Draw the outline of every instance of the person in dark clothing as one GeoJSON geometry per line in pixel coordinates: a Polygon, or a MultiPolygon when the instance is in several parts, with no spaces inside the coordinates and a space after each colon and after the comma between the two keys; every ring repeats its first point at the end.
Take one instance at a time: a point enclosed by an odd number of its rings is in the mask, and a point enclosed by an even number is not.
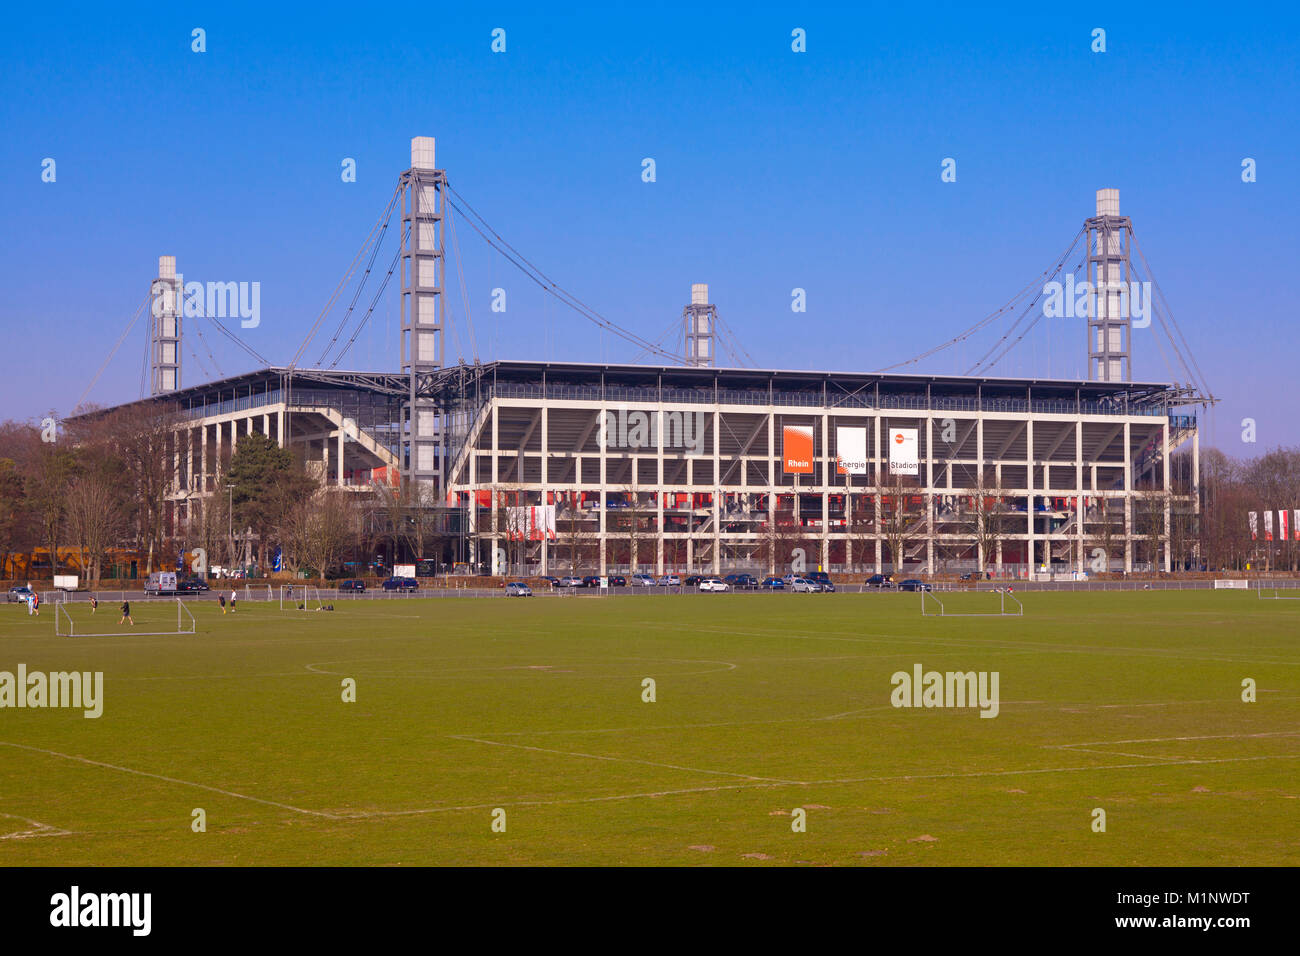
{"type": "Polygon", "coordinates": [[[121,605],[122,615],[121,619],[119,621],[119,625],[124,621],[128,621],[134,627],[134,622],[130,612],[130,606],[129,601],[124,600],[121,605]]]}

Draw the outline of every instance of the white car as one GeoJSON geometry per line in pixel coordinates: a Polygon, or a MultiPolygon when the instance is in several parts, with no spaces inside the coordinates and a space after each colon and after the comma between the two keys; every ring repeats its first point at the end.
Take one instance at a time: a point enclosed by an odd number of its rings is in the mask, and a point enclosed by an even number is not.
{"type": "Polygon", "coordinates": [[[821,589],[820,585],[814,581],[799,577],[796,577],[787,583],[792,591],[798,593],[818,593],[821,589]]]}
{"type": "Polygon", "coordinates": [[[725,582],[717,578],[707,578],[700,581],[697,589],[702,592],[727,592],[731,587],[725,582]]]}

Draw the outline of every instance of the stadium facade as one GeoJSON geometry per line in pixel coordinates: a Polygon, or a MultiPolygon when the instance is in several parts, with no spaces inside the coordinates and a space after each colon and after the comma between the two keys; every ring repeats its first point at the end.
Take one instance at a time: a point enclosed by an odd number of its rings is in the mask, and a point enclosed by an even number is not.
{"type": "MultiPolygon", "coordinates": [[[[694,570],[703,573],[784,568],[797,547],[809,568],[896,570],[895,546],[917,571],[1013,566],[1087,572],[1099,541],[1127,571],[1154,532],[1143,524],[1158,506],[1163,567],[1168,570],[1170,517],[1198,510],[1199,443],[1195,416],[1180,414],[1181,390],[1160,384],[629,365],[499,361],[440,369],[421,377],[419,399],[439,412],[438,479],[424,479],[447,530],[465,540],[468,560],[522,573],[694,570]],[[1173,451],[1190,444],[1190,482],[1177,487],[1170,470],[1173,451]]],[[[221,485],[221,467],[243,436],[261,433],[298,452],[319,479],[360,494],[397,483],[408,470],[409,375],[270,368],[161,395],[178,410],[172,524],[175,533],[221,485]]]]}
{"type": "Polygon", "coordinates": [[[444,363],[444,220],[455,193],[435,163],[433,138],[416,136],[411,143],[411,168],[399,175],[402,273],[401,366],[397,374],[275,367],[181,388],[180,345],[188,304],[172,257],[160,258],[151,336],[152,400],[178,410],[169,526],[176,537],[221,485],[221,469],[242,437],[258,432],[299,453],[319,479],[361,494],[400,487],[420,492],[410,500],[440,512],[442,534],[457,538],[460,559],[512,572],[785,570],[794,561],[831,570],[1056,569],[1076,574],[1106,566],[1133,570],[1139,551],[1150,564],[1170,570],[1172,518],[1199,514],[1199,445],[1196,416],[1184,413],[1204,399],[1183,386],[1129,382],[1130,326],[1124,304],[1132,229],[1114,189],[1097,192],[1097,215],[1085,221],[1087,274],[1094,282],[1087,330],[1091,381],[716,368],[718,319],[705,285],[695,284],[683,316],[683,364],[658,366],[507,361],[451,365],[444,363]],[[1189,466],[1172,469],[1173,452],[1190,444],[1189,466]]]}

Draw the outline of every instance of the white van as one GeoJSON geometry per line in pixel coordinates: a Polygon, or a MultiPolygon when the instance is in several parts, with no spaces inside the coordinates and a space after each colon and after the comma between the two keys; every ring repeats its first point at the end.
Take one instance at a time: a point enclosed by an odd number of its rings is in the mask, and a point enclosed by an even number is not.
{"type": "Polygon", "coordinates": [[[175,572],[152,572],[144,588],[145,594],[175,594],[177,590],[177,576],[175,572]]]}

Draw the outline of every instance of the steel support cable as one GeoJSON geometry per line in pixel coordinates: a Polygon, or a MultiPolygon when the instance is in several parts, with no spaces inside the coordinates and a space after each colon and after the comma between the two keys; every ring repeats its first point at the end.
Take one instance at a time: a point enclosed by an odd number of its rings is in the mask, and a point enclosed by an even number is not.
{"type": "MultiPolygon", "coordinates": [[[[464,311],[467,336],[469,340],[471,357],[474,363],[478,364],[479,358],[470,309],[466,284],[463,269],[463,264],[459,247],[458,238],[453,217],[448,212],[447,221],[451,232],[464,311]]],[[[459,336],[457,336],[457,348],[459,353],[460,347],[459,336]]]]}
{"type": "MultiPolygon", "coordinates": [[[[654,341],[656,346],[660,346],[666,338],[672,335],[678,324],[678,320],[673,320],[668,326],[654,341]]],[[[642,355],[647,355],[647,349],[642,349],[634,355],[631,361],[633,365],[640,359],[642,355]]]]}
{"type": "MultiPolygon", "coordinates": [[[[675,361],[678,357],[641,337],[613,323],[552,282],[539,272],[540,278],[513,256],[495,243],[470,219],[468,223],[486,242],[537,285],[586,318],[594,324],[609,331],[633,344],[662,357],[675,361]]],[[[459,211],[459,207],[449,199],[448,204],[459,211]]]]}
{"type": "Polygon", "coordinates": [[[400,195],[401,187],[400,183],[395,188],[383,212],[370,231],[345,273],[290,362],[290,368],[296,368],[299,360],[315,336],[319,327],[336,302],[339,295],[350,279],[364,253],[382,224],[385,229],[392,212],[393,207],[400,195]]]}
{"type": "Polygon", "coordinates": [[[410,230],[404,229],[396,251],[385,275],[369,306],[359,322],[352,335],[330,365],[330,369],[336,369],[339,363],[346,355],[362,331],[366,326],[377,304],[381,298],[397,266],[408,235],[410,230]]]}
{"type": "MultiPolygon", "coordinates": [[[[598,326],[642,348],[674,361],[678,357],[658,347],[632,332],[617,325],[559,286],[544,273],[515,250],[457,193],[448,185],[448,190],[459,198],[469,210],[471,216],[480,220],[484,226],[502,245],[495,243],[471,218],[466,221],[492,247],[540,287],[598,326]]],[[[448,197],[448,205],[460,212],[465,212],[448,197]]]]}
{"type": "MultiPolygon", "coordinates": [[[[1007,341],[1042,298],[1046,289],[1040,289],[1030,301],[1023,312],[1012,325],[984,354],[965,374],[971,375],[978,370],[980,374],[985,374],[999,362],[1035,328],[1040,320],[1045,317],[1041,310],[1023,332],[991,359],[988,358],[1003,343],[1007,341]]],[[[1057,264],[1056,271],[1051,275],[1059,275],[1066,263],[1062,261],[1057,264]]],[[[1070,272],[1072,274],[1082,268],[1087,256],[1085,251],[1084,259],[1070,272]]]]}
{"type": "Polygon", "coordinates": [[[200,323],[194,323],[194,329],[211,360],[216,371],[217,377],[225,377],[220,365],[215,356],[206,338],[203,334],[200,323]]]}
{"type": "Polygon", "coordinates": [[[1075,246],[1086,231],[1086,225],[1078,231],[1064,252],[1055,260],[1055,265],[1044,270],[1020,290],[1000,307],[955,337],[910,359],[876,370],[878,372],[885,372],[918,362],[938,352],[958,344],[984,328],[1005,313],[1010,312],[1025,295],[1045,278],[1058,273],[1073,251],[1075,246]]]}
{"type": "MultiPolygon", "coordinates": [[[[1143,265],[1144,270],[1164,307],[1164,311],[1168,316],[1187,354],[1188,359],[1184,360],[1171,334],[1170,339],[1187,373],[1208,396],[1212,398],[1212,393],[1195,357],[1173,315],[1166,298],[1147,261],[1137,236],[1133,233],[1133,241],[1143,265]],[[1192,367],[1186,367],[1189,360],[1192,367]]],[[[1169,334],[1168,327],[1165,334],[1169,334]]]]}
{"type": "Polygon", "coordinates": [[[134,327],[144,310],[151,300],[153,293],[152,289],[146,294],[122,333],[85,389],[72,409],[72,413],[76,412],[82,405],[90,392],[94,387],[113,358],[134,327]]]}
{"type": "MultiPolygon", "coordinates": [[[[397,195],[396,191],[390,200],[377,230],[373,229],[367,240],[370,250],[370,255],[363,273],[345,313],[341,317],[331,338],[315,363],[315,367],[319,367],[325,362],[351,318],[354,310],[371,272],[386,235],[386,231],[390,223],[397,195]]],[[[340,286],[336,290],[321,317],[332,308],[337,299],[340,286]]],[[[343,281],[347,282],[355,270],[355,259],[343,281]]],[[[362,249],[358,254],[358,258],[366,248],[364,244],[362,249]]]]}
{"type": "MultiPolygon", "coordinates": [[[[731,329],[719,318],[717,321],[718,326],[732,344],[733,352],[736,348],[749,361],[750,367],[756,367],[756,363],[752,356],[744,348],[739,339],[731,329]]],[[[740,353],[735,356],[739,365],[741,362],[740,353]]]]}

